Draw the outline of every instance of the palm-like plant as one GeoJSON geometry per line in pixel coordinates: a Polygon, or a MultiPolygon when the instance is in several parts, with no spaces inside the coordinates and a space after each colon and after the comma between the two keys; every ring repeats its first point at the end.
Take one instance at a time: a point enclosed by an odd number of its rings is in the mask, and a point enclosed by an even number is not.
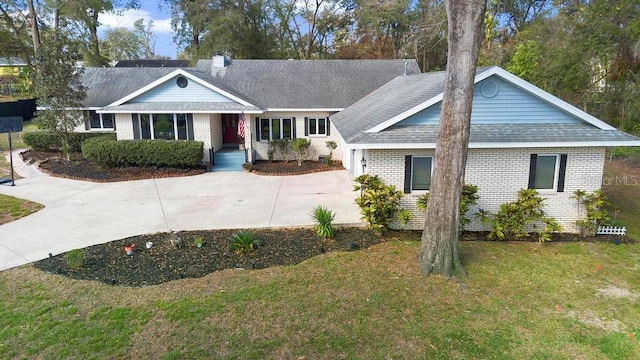
{"type": "Polygon", "coordinates": [[[259,239],[255,233],[245,230],[243,230],[231,236],[230,238],[231,244],[230,242],[229,248],[238,254],[251,252],[261,245],[262,241],[259,239]]]}
{"type": "Polygon", "coordinates": [[[317,236],[320,238],[333,238],[335,231],[332,223],[335,217],[335,213],[322,206],[318,206],[313,209],[311,215],[314,220],[317,224],[315,228],[317,236]]]}

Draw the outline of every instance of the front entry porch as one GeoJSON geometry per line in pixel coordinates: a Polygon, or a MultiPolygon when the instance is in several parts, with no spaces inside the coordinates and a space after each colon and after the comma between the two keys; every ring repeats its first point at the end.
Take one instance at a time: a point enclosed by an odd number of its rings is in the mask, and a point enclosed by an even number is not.
{"type": "Polygon", "coordinates": [[[238,146],[230,147],[225,146],[219,150],[213,153],[213,158],[211,172],[229,171],[236,172],[243,171],[242,164],[246,163],[246,156],[244,150],[239,150],[238,146]]]}

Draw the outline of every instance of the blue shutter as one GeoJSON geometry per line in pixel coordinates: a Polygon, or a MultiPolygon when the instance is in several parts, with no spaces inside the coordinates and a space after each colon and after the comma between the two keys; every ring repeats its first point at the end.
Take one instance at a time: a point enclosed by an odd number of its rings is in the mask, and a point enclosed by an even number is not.
{"type": "Polygon", "coordinates": [[[308,117],[305,117],[304,120],[304,135],[307,136],[308,136],[309,132],[308,125],[308,117]]]}
{"type": "Polygon", "coordinates": [[[537,162],[537,154],[531,154],[530,161],[529,179],[528,182],[528,189],[534,189],[535,185],[536,170],[537,162]]]}
{"type": "Polygon", "coordinates": [[[404,192],[406,193],[410,193],[411,191],[411,173],[412,161],[412,157],[411,155],[407,155],[406,157],[405,155],[405,166],[404,187],[404,192]]]}
{"type": "Polygon", "coordinates": [[[194,129],[193,118],[193,114],[187,114],[187,131],[188,135],[187,140],[194,140],[194,129]]]}
{"type": "Polygon", "coordinates": [[[131,114],[132,118],[133,132],[133,138],[135,139],[139,139],[141,138],[141,134],[140,127],[139,118],[138,114],[131,114]]]}
{"type": "Polygon", "coordinates": [[[330,136],[330,132],[331,126],[330,119],[331,118],[327,117],[326,122],[326,135],[329,136],[330,136]]]}
{"type": "Polygon", "coordinates": [[[567,154],[561,154],[560,157],[560,162],[557,187],[557,192],[564,192],[565,179],[566,167],[567,158],[567,154]]]}

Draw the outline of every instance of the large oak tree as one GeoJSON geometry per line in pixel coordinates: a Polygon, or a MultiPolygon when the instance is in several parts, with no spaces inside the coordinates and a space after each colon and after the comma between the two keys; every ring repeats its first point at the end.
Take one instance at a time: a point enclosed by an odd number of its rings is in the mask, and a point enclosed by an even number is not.
{"type": "Polygon", "coordinates": [[[456,274],[466,274],[459,259],[457,246],[459,231],[459,204],[464,180],[470,129],[470,122],[475,73],[482,35],[483,20],[486,8],[486,0],[447,0],[445,4],[448,18],[448,57],[438,137],[436,145],[434,173],[430,190],[425,225],[422,237],[419,258],[420,269],[425,275],[438,274],[450,278],[456,274]]]}

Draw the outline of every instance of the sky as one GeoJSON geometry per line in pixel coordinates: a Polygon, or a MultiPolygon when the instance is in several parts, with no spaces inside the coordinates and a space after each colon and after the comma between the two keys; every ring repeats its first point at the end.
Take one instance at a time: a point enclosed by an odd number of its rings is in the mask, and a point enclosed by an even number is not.
{"type": "Polygon", "coordinates": [[[99,31],[99,37],[103,36],[105,30],[109,27],[124,27],[129,29],[133,29],[133,24],[138,18],[143,18],[146,26],[151,19],[153,22],[152,30],[155,34],[155,53],[159,55],[168,56],[172,59],[176,59],[178,52],[177,46],[173,41],[173,33],[170,22],[170,10],[168,6],[160,0],[140,0],[140,10],[128,10],[123,12],[120,16],[113,14],[100,14],[99,20],[101,24],[99,31]],[[159,8],[159,3],[163,8],[159,8]]]}

